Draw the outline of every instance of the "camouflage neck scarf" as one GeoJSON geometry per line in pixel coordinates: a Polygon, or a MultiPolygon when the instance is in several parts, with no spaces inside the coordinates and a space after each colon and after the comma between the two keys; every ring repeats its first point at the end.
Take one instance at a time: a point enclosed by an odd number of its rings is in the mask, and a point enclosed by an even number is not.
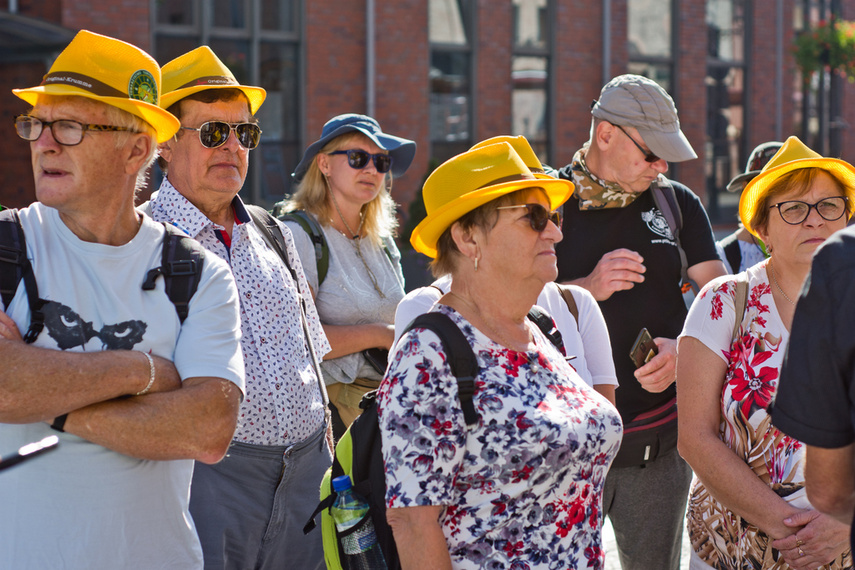
{"type": "Polygon", "coordinates": [[[588,143],[574,155],[571,165],[572,182],[575,186],[575,194],[579,200],[579,207],[581,211],[598,209],[617,208],[622,208],[631,204],[640,194],[632,192],[626,192],[616,183],[608,182],[598,178],[590,172],[585,161],[585,155],[588,149],[588,143]]]}

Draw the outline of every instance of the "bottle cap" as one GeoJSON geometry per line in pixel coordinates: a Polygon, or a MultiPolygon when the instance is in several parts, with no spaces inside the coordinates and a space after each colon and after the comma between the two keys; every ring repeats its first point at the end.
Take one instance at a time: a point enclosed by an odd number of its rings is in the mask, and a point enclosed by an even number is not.
{"type": "Polygon", "coordinates": [[[333,490],[336,492],[341,492],[351,488],[352,486],[351,480],[349,475],[343,475],[333,479],[332,482],[333,490]]]}

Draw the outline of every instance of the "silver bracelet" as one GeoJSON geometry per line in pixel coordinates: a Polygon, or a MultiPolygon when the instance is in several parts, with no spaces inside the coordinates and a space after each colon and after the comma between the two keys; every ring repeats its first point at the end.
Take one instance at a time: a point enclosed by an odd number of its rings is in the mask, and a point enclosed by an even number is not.
{"type": "Polygon", "coordinates": [[[155,379],[155,366],[154,362],[152,358],[148,353],[139,351],[144,355],[148,361],[149,366],[150,370],[150,376],[149,381],[145,388],[139,392],[134,395],[136,396],[141,396],[147,394],[153,386],[155,379]]]}

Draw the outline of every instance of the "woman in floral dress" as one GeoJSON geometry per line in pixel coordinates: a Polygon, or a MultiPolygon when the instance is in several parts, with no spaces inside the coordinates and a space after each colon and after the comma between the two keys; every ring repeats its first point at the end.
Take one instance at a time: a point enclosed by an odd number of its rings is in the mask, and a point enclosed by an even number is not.
{"type": "Polygon", "coordinates": [[[557,277],[554,244],[562,238],[552,212],[570,196],[574,186],[568,181],[535,177],[509,144],[503,142],[462,153],[438,167],[424,185],[427,218],[414,230],[411,240],[416,249],[433,257],[435,274],[452,273],[452,288],[432,310],[447,315],[463,332],[475,353],[479,368],[473,400],[479,417],[477,425],[467,427],[458,396],[457,383],[448,366],[446,354],[435,333],[417,327],[402,336],[379,391],[378,406],[386,474],[388,517],[404,569],[472,568],[535,569],[602,568],[604,559],[601,537],[603,482],[621,438],[622,426],[616,409],[577,375],[558,350],[526,316],[545,283],[557,277]]]}
{"type": "Polygon", "coordinates": [[[688,528],[694,552],[691,568],[744,569],[778,569],[853,568],[848,543],[849,527],[813,510],[804,490],[804,446],[773,427],[767,408],[775,393],[799,291],[809,271],[813,252],[834,232],[843,228],[851,215],[855,183],[855,168],[843,161],[821,157],[792,136],[743,192],[739,215],[745,227],[764,242],[771,257],[736,276],[724,276],[705,286],[689,313],[679,344],[677,377],[679,416],[679,451],[694,469],[697,478],[689,501],[688,528]],[[736,301],[737,281],[748,282],[745,309],[736,301]]]}

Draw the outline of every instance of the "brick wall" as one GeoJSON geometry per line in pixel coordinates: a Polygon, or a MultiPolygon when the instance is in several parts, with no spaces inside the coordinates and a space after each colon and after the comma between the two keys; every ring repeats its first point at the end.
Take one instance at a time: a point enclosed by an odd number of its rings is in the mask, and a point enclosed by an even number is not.
{"type": "Polygon", "coordinates": [[[675,54],[678,62],[673,90],[683,132],[698,155],[698,159],[680,163],[678,167],[677,179],[690,188],[704,200],[706,196],[705,186],[704,151],[706,136],[707,101],[705,79],[706,75],[707,37],[705,2],[680,2],[675,29],[678,36],[679,54],[675,54]]]}

